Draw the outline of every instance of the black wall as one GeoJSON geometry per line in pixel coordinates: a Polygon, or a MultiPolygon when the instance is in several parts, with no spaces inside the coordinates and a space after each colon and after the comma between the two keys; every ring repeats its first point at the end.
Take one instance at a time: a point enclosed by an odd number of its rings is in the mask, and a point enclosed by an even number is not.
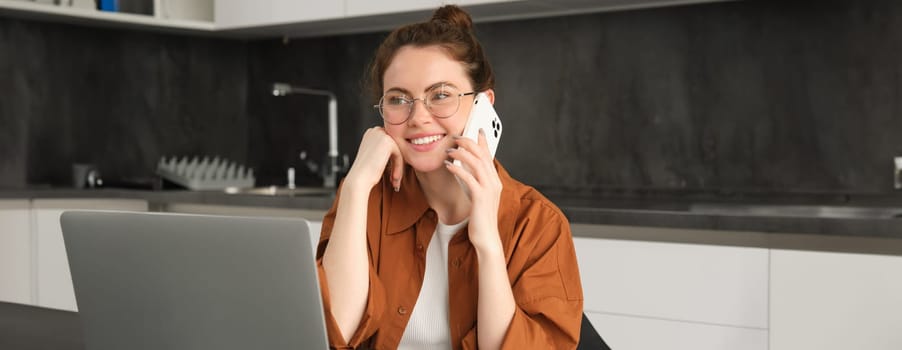
{"type": "Polygon", "coordinates": [[[247,152],[247,123],[245,97],[247,82],[245,44],[237,41],[205,39],[4,19],[0,19],[0,187],[18,187],[27,184],[70,185],[72,162],[95,163],[107,178],[141,177],[151,175],[160,156],[172,154],[216,154],[234,159],[245,159],[247,152]]]}
{"type": "MultiPolygon", "coordinates": [[[[892,192],[892,157],[902,154],[902,35],[902,3],[893,0],[835,1],[744,1],[476,25],[497,74],[496,107],[506,126],[498,157],[521,181],[547,189],[593,189],[626,188],[680,190],[803,192],[892,192]]],[[[338,93],[342,153],[354,154],[363,129],[381,122],[359,85],[364,69],[384,33],[292,40],[233,41],[75,27],[0,19],[0,186],[17,186],[27,183],[66,183],[71,162],[90,161],[103,165],[105,171],[136,177],[152,170],[160,154],[220,154],[255,166],[261,184],[282,183],[286,166],[302,167],[296,156],[302,149],[321,159],[326,150],[326,100],[303,96],[271,97],[269,84],[279,80],[338,93]]],[[[315,178],[301,176],[303,183],[314,184],[315,178]]]]}

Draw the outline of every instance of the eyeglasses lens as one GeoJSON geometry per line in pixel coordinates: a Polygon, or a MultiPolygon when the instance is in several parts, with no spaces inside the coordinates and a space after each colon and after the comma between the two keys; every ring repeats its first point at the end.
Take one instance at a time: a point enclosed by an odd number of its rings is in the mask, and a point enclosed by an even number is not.
{"type": "Polygon", "coordinates": [[[460,99],[460,94],[446,87],[431,91],[426,94],[423,99],[413,99],[399,92],[394,92],[386,94],[382,97],[379,107],[382,116],[389,124],[401,124],[408,120],[412,113],[416,100],[423,100],[426,107],[433,116],[440,118],[446,118],[450,117],[456,113],[459,107],[460,99]]]}

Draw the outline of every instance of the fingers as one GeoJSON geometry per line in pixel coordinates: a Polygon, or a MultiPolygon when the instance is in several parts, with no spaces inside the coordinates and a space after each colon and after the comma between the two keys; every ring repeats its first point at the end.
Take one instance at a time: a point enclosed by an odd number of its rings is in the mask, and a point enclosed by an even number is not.
{"type": "MultiPolygon", "coordinates": [[[[478,145],[470,139],[458,139],[457,141],[460,148],[453,148],[448,150],[449,157],[455,160],[460,160],[460,162],[466,166],[466,169],[461,169],[469,176],[473,177],[475,181],[480,182],[491,179],[491,174],[493,174],[495,169],[491,158],[488,154],[487,148],[483,137],[483,145],[478,145]]],[[[460,168],[458,165],[454,168],[460,168]]]]}
{"type": "Polygon", "coordinates": [[[393,188],[397,191],[399,190],[405,164],[398,145],[390,135],[381,127],[376,126],[367,129],[362,138],[357,155],[346,178],[353,178],[365,185],[373,185],[388,172],[390,176],[393,188]]]}
{"type": "Polygon", "coordinates": [[[404,162],[399,150],[395,149],[395,152],[393,152],[390,159],[389,164],[391,168],[391,176],[393,188],[396,193],[400,190],[401,181],[403,176],[404,162]]]}
{"type": "Polygon", "coordinates": [[[454,136],[455,140],[459,147],[466,150],[475,155],[486,163],[491,163],[492,158],[489,154],[487,140],[483,129],[480,129],[477,138],[477,142],[467,138],[459,136],[454,136]]]}
{"type": "Polygon", "coordinates": [[[464,165],[472,172],[472,176],[476,177],[478,179],[482,178],[483,170],[484,166],[480,159],[472,153],[464,149],[457,149],[453,148],[448,150],[449,157],[455,160],[460,160],[463,165],[464,165]]]}
{"type": "Polygon", "coordinates": [[[488,145],[487,140],[484,129],[480,128],[479,131],[477,139],[478,139],[478,144],[481,148],[488,149],[488,145]]]}
{"type": "Polygon", "coordinates": [[[399,149],[393,140],[382,127],[376,126],[372,128],[374,133],[379,133],[380,137],[385,138],[387,144],[390,149],[386,165],[390,172],[390,177],[394,191],[397,192],[400,190],[401,181],[403,176],[404,165],[404,161],[399,149]]]}
{"type": "Polygon", "coordinates": [[[467,171],[461,166],[455,165],[452,161],[445,160],[445,167],[453,174],[466,184],[467,187],[471,189],[479,188],[479,183],[476,179],[471,173],[467,171]]]}

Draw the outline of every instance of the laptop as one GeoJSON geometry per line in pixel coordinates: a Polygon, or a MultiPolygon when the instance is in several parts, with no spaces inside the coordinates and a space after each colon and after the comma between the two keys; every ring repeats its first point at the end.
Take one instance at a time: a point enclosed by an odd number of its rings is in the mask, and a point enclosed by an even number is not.
{"type": "Polygon", "coordinates": [[[328,349],[319,284],[308,224],[306,220],[153,213],[84,211],[66,211],[60,218],[80,318],[84,331],[86,350],[157,349],[243,349],[328,349]]]}

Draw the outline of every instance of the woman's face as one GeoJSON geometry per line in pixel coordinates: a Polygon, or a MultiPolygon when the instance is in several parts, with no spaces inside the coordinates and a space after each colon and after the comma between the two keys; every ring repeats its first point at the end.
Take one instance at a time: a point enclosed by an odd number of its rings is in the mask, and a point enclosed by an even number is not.
{"type": "MultiPolygon", "coordinates": [[[[471,95],[460,97],[460,105],[456,112],[446,118],[439,118],[427,109],[422,99],[434,96],[437,91],[444,91],[447,98],[458,99],[458,94],[472,92],[473,87],[465,71],[463,64],[453,59],[441,48],[437,46],[418,47],[406,46],[398,50],[383,77],[384,95],[403,96],[408,99],[416,99],[410,117],[406,122],[396,125],[384,122],[385,129],[398,145],[404,160],[416,170],[422,172],[429,172],[444,168],[444,160],[448,159],[446,150],[456,146],[452,135],[461,135],[466,124],[475,95],[471,95]]],[[[493,92],[489,89],[490,101],[494,98],[493,92]]]]}

